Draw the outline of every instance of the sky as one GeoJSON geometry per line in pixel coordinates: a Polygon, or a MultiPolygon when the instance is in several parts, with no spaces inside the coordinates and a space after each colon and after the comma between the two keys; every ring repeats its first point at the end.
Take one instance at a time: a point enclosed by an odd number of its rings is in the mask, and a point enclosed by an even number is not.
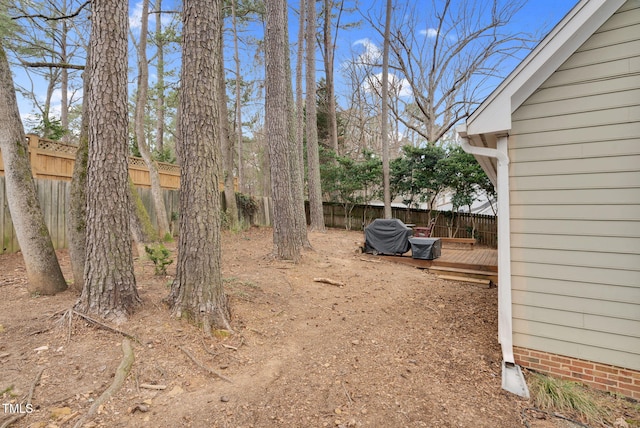
{"type": "MultiPolygon", "coordinates": [[[[509,23],[509,29],[516,32],[521,31],[537,32],[541,36],[547,34],[577,2],[577,0],[528,0],[524,6],[509,23]]],[[[339,94],[342,83],[340,69],[344,63],[357,55],[374,52],[381,47],[381,38],[378,33],[364,22],[360,27],[339,31],[336,42],[337,50],[335,59],[337,92],[339,94]]],[[[242,51],[243,73],[247,74],[244,79],[263,77],[263,64],[255,62],[255,40],[262,39],[262,23],[249,23],[244,29],[242,36],[244,42],[241,47],[242,51]]],[[[37,79],[28,79],[23,70],[13,67],[15,83],[25,86],[34,85],[40,98],[44,98],[45,84],[37,79]]],[[[297,11],[299,2],[290,2],[289,24],[291,44],[295,46],[298,28],[297,11]]],[[[141,2],[131,0],[129,9],[131,30],[134,34],[138,34],[138,20],[141,2]]],[[[18,94],[19,108],[23,119],[29,118],[36,111],[31,102],[18,94]]],[[[384,2],[372,0],[358,0],[360,11],[381,9],[384,2]]],[[[429,16],[424,16],[425,28],[407,29],[407,31],[417,31],[426,37],[434,37],[434,30],[428,26],[429,16]]],[[[520,59],[515,59],[503,65],[502,75],[506,76],[517,64],[520,59]]],[[[130,82],[135,82],[135,53],[130,53],[130,82]]],[[[59,112],[60,90],[54,92],[53,112],[59,112]]],[[[343,16],[343,22],[352,22],[359,19],[358,13],[348,13],[343,16]]],[[[315,56],[318,64],[316,78],[323,77],[321,58],[319,51],[315,56]]],[[[164,0],[163,9],[174,9],[179,0],[164,0]]],[[[231,68],[232,51],[225,52],[227,67],[231,68]]],[[[179,69],[179,53],[172,55],[174,68],[179,69]]],[[[150,79],[155,80],[153,63],[150,68],[150,79]]],[[[153,29],[155,16],[151,14],[149,28],[153,29]]],[[[171,17],[167,16],[163,19],[163,24],[167,24],[171,17]]],[[[347,5],[353,4],[352,0],[345,0],[347,5]]],[[[292,56],[292,66],[295,66],[295,56],[292,56]]],[[[500,83],[499,79],[494,82],[495,87],[500,83]]],[[[228,50],[232,47],[229,41],[227,41],[228,50]]],[[[338,97],[341,104],[345,101],[338,97]]],[[[75,97],[79,99],[77,92],[75,97]]],[[[511,0],[500,0],[506,2],[511,0]]]]}

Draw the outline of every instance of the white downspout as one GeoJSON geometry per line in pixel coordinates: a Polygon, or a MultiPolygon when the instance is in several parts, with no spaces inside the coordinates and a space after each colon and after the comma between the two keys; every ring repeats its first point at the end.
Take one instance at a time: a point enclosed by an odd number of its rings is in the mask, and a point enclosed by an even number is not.
{"type": "Polygon", "coordinates": [[[498,216],[498,338],[501,345],[503,360],[503,372],[502,387],[518,395],[528,398],[529,394],[520,369],[515,363],[513,351],[512,326],[512,309],[510,243],[510,226],[509,177],[508,136],[497,137],[497,149],[473,146],[469,144],[466,134],[461,137],[461,146],[466,153],[497,159],[497,194],[498,216]]]}

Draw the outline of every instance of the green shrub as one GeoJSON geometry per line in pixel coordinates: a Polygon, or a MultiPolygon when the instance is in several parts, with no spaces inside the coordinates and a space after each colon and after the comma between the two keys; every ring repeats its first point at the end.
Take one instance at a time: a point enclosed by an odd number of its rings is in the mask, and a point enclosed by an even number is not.
{"type": "Polygon", "coordinates": [[[170,253],[163,244],[156,244],[152,246],[145,246],[145,250],[150,260],[154,263],[155,267],[155,275],[167,275],[167,266],[173,262],[173,259],[169,258],[170,253]]]}
{"type": "Polygon", "coordinates": [[[235,193],[237,205],[241,213],[246,217],[250,217],[254,215],[257,211],[258,207],[258,203],[252,196],[237,192],[235,193]]]}

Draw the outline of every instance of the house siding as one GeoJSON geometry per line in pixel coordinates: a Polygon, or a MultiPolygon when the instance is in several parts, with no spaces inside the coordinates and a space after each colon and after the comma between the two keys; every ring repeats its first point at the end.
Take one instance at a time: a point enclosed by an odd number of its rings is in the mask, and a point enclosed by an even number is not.
{"type": "MultiPolygon", "coordinates": [[[[511,259],[513,302],[513,336],[516,355],[529,368],[530,351],[640,371],[640,1],[629,0],[513,113],[509,140],[511,205],[511,259]]],[[[633,388],[623,388],[629,394],[633,388]]]]}

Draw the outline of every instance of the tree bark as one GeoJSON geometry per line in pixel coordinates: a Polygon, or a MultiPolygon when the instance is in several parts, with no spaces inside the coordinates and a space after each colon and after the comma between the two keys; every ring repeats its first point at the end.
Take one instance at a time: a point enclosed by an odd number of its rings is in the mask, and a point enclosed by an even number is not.
{"type": "Polygon", "coordinates": [[[389,84],[388,80],[389,72],[389,41],[391,20],[392,8],[392,0],[387,0],[386,5],[386,11],[385,28],[383,50],[382,83],[381,90],[382,94],[381,124],[383,176],[384,218],[391,219],[392,215],[390,189],[389,143],[388,120],[388,104],[389,84]]]}
{"type": "Polygon", "coordinates": [[[296,226],[291,170],[291,148],[288,121],[288,110],[286,104],[288,99],[287,86],[286,55],[288,55],[285,31],[287,3],[283,0],[266,1],[266,22],[265,45],[266,74],[265,85],[266,92],[265,101],[265,127],[267,131],[267,141],[271,166],[271,187],[274,206],[273,219],[273,253],[275,258],[298,261],[301,256],[301,243],[299,238],[292,233],[296,226]]]}
{"type": "MultiPolygon", "coordinates": [[[[69,110],[68,96],[69,80],[69,73],[68,69],[64,68],[60,70],[61,94],[61,103],[60,121],[61,127],[65,130],[65,134],[62,139],[67,143],[69,140],[69,134],[68,130],[69,126],[69,120],[68,116],[69,110]]],[[[67,44],[68,26],[65,20],[62,23],[62,29],[60,37],[60,56],[61,62],[65,63],[68,61],[67,54],[67,44]]],[[[66,2],[63,3],[63,12],[66,12],[66,2]]]]}
{"type": "Polygon", "coordinates": [[[127,88],[127,6],[118,0],[95,0],[93,3],[89,94],[89,146],[87,168],[87,194],[86,249],[83,292],[77,305],[77,311],[120,321],[126,318],[140,302],[134,276],[130,235],[130,200],[128,178],[128,111],[127,88]]]}
{"type": "Polygon", "coordinates": [[[306,123],[307,149],[308,175],[308,190],[310,213],[310,226],[311,230],[325,232],[320,175],[318,144],[316,97],[315,62],[316,20],[315,0],[307,0],[306,39],[306,123]]]}
{"type": "Polygon", "coordinates": [[[241,83],[242,79],[241,74],[241,63],[239,55],[237,19],[236,12],[238,0],[232,0],[231,3],[234,51],[234,57],[236,80],[235,94],[236,98],[235,103],[235,120],[236,124],[235,129],[237,157],[238,185],[240,192],[245,192],[243,156],[243,136],[242,111],[241,88],[241,83]]]}
{"type": "Polygon", "coordinates": [[[217,42],[215,50],[220,56],[219,61],[216,61],[217,70],[216,75],[221,77],[216,80],[217,85],[216,90],[217,101],[215,104],[219,110],[217,116],[219,120],[220,132],[220,137],[224,153],[223,157],[224,167],[223,171],[226,212],[230,228],[235,228],[239,221],[239,214],[235,196],[234,169],[235,152],[234,147],[234,142],[230,137],[224,64],[224,47],[223,28],[224,24],[222,8],[219,8],[217,18],[214,28],[217,32],[216,34],[217,42]]]}
{"type": "MultiPolygon", "coordinates": [[[[330,145],[335,152],[339,154],[337,122],[337,116],[335,95],[334,72],[334,64],[335,46],[332,41],[331,32],[331,20],[333,0],[324,0],[324,14],[323,41],[326,85],[327,91],[327,98],[329,125],[329,133],[330,145]]],[[[338,27],[339,23],[335,26],[338,27]]]]}
{"type": "Polygon", "coordinates": [[[291,187],[294,211],[295,226],[294,231],[295,235],[300,241],[300,245],[305,248],[312,248],[308,238],[306,217],[304,199],[304,164],[299,155],[303,150],[302,146],[298,144],[297,133],[298,131],[296,119],[296,106],[294,100],[291,71],[288,25],[288,19],[285,14],[285,37],[286,45],[285,64],[287,87],[287,120],[289,132],[289,157],[292,183],[291,187]]]}
{"type": "Polygon", "coordinates": [[[51,295],[66,289],[67,285],[61,271],[37,196],[30,165],[28,148],[18,108],[12,77],[4,47],[0,44],[0,149],[2,153],[5,171],[5,184],[9,209],[26,267],[28,280],[27,288],[32,293],[51,295]]]}
{"type": "Polygon", "coordinates": [[[223,0],[185,0],[183,8],[183,51],[181,77],[182,84],[178,149],[181,165],[180,218],[178,249],[177,272],[168,300],[176,317],[184,317],[202,325],[206,333],[213,326],[230,330],[230,311],[227,298],[224,293],[221,271],[220,228],[220,195],[218,188],[221,156],[219,119],[215,117],[217,113],[215,92],[221,75],[217,74],[220,69],[216,62],[222,60],[216,49],[219,29],[213,27],[221,24],[217,18],[223,0]]]}
{"type": "Polygon", "coordinates": [[[69,205],[67,209],[68,213],[66,226],[68,246],[73,278],[72,288],[77,291],[82,291],[84,287],[84,275],[86,224],[86,189],[89,135],[89,109],[88,105],[90,72],[90,51],[88,51],[86,61],[87,67],[83,75],[83,88],[82,115],[78,150],[77,148],[70,187],[69,205]]]}
{"type": "Polygon", "coordinates": [[[155,35],[157,51],[156,54],[157,93],[156,106],[156,137],[155,148],[159,153],[163,153],[164,149],[164,141],[165,101],[164,92],[165,88],[164,79],[164,41],[162,33],[162,15],[160,12],[162,9],[162,0],[156,0],[155,8],[157,12],[155,28],[155,35]]]}
{"type": "MultiPolygon", "coordinates": [[[[297,44],[296,77],[296,136],[297,154],[303,175],[304,177],[304,143],[305,121],[303,87],[302,88],[303,76],[304,48],[305,35],[304,32],[306,15],[305,6],[306,0],[299,0],[299,24],[297,44]]],[[[304,182],[300,190],[302,192],[304,201],[304,182]]]]}
{"type": "Polygon", "coordinates": [[[139,70],[137,89],[135,111],[135,121],[134,125],[136,140],[141,155],[149,171],[151,190],[158,226],[158,236],[162,239],[169,230],[169,224],[156,162],[152,157],[150,148],[146,141],[145,124],[145,109],[148,99],[148,80],[149,76],[147,56],[146,57],[149,8],[149,0],[142,0],[142,8],[140,34],[140,38],[137,49],[138,65],[138,72],[139,70]]]}

